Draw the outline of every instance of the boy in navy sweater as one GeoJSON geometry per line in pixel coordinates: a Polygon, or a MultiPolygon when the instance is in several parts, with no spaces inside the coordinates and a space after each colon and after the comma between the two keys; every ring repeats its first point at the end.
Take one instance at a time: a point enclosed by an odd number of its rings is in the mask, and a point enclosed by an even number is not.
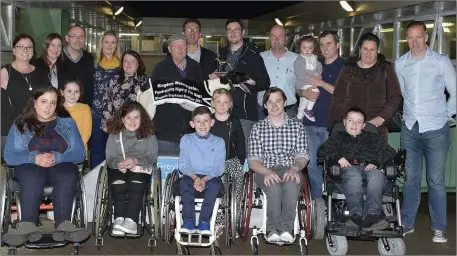
{"type": "Polygon", "coordinates": [[[221,180],[220,176],[223,175],[226,155],[225,148],[225,143],[223,139],[214,135],[209,132],[215,121],[212,116],[210,110],[206,107],[201,106],[196,108],[192,113],[190,125],[196,132],[191,134],[187,134],[182,137],[180,143],[180,153],[178,165],[183,176],[180,181],[180,192],[183,206],[182,210],[183,222],[181,229],[181,233],[200,233],[206,235],[211,235],[210,226],[210,220],[215,202],[219,193],[221,185],[221,180]],[[196,231],[195,226],[195,207],[194,203],[195,197],[195,191],[204,192],[204,199],[199,218],[199,223],[196,231]]]}

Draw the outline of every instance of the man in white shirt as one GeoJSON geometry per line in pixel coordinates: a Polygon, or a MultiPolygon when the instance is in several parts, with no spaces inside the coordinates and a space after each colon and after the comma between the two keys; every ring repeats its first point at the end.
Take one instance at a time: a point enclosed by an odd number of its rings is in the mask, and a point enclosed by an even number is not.
{"type": "MultiPolygon", "coordinates": [[[[288,50],[285,46],[287,39],[285,28],[275,24],[270,31],[270,38],[271,46],[270,50],[260,53],[264,61],[271,83],[271,87],[278,87],[287,95],[286,110],[289,117],[296,117],[297,111],[297,99],[295,91],[295,84],[294,63],[297,57],[297,54],[288,50]]],[[[265,90],[257,94],[258,98],[259,120],[265,119],[265,112],[262,101],[265,90]]]]}

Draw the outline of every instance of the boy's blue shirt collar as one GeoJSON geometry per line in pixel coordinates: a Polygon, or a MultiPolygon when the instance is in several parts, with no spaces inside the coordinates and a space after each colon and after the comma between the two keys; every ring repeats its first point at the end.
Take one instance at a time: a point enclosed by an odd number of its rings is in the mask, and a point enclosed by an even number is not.
{"type": "Polygon", "coordinates": [[[197,137],[197,138],[202,139],[206,139],[210,138],[211,134],[211,133],[206,134],[208,135],[203,136],[199,135],[196,131],[195,134],[197,137]]]}

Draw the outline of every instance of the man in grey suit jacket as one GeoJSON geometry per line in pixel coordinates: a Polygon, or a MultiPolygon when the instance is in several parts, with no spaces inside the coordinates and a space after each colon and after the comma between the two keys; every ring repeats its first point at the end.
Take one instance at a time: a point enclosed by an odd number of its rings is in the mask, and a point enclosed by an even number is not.
{"type": "Polygon", "coordinates": [[[184,21],[183,26],[184,35],[187,37],[187,55],[199,63],[201,67],[203,79],[208,79],[210,74],[216,70],[217,66],[217,60],[216,62],[217,54],[210,50],[200,46],[198,42],[202,35],[201,30],[201,25],[199,20],[194,18],[189,18],[184,21]]]}

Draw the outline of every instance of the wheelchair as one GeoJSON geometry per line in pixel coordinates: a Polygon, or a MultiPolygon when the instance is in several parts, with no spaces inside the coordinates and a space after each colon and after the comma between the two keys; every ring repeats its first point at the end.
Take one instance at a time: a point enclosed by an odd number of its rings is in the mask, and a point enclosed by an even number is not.
{"type": "MultiPolygon", "coordinates": [[[[4,165],[0,174],[1,201],[0,206],[1,236],[7,233],[10,228],[14,229],[21,219],[21,202],[19,197],[20,185],[14,177],[14,168],[4,165]],[[17,219],[13,220],[14,210],[17,214],[17,219]]],[[[81,228],[85,228],[88,226],[87,219],[86,200],[83,179],[83,164],[78,164],[79,176],[73,201],[72,212],[70,221],[77,227],[81,228]]],[[[28,241],[23,245],[29,249],[47,249],[67,246],[70,242],[67,241],[61,242],[54,241],[52,237],[52,233],[43,233],[42,237],[39,241],[33,242],[28,241]]],[[[42,202],[40,206],[40,210],[52,210],[53,208],[52,203],[50,205],[53,187],[51,186],[46,186],[43,193],[42,202]]],[[[81,243],[73,243],[71,255],[79,255],[81,243]]],[[[15,255],[18,249],[14,246],[9,246],[8,255],[15,255]]],[[[38,227],[42,226],[41,220],[39,218],[37,225],[38,227]]],[[[7,246],[2,241],[1,246],[7,246]]]]}
{"type": "MultiPolygon", "coordinates": [[[[299,243],[301,255],[307,255],[308,251],[308,240],[312,239],[323,239],[324,227],[322,222],[316,222],[315,219],[317,215],[325,210],[325,203],[320,201],[316,202],[311,199],[311,193],[308,176],[306,172],[302,172],[304,181],[297,203],[296,212],[296,216],[294,224],[294,232],[293,236],[299,236],[299,243]],[[316,223],[321,225],[316,225],[316,223]]],[[[259,242],[258,235],[266,235],[267,207],[266,194],[259,188],[255,188],[254,176],[255,174],[251,169],[245,176],[244,185],[240,204],[241,210],[241,217],[237,224],[237,228],[242,240],[246,240],[248,235],[252,209],[255,208],[262,209],[262,223],[260,228],[254,226],[251,238],[251,247],[253,255],[258,255],[259,249],[259,242]]],[[[281,246],[284,244],[277,244],[281,246]]]]}
{"type": "MultiPolygon", "coordinates": [[[[382,202],[383,202],[383,212],[389,222],[389,228],[379,231],[363,231],[359,228],[348,227],[344,224],[349,217],[349,213],[345,199],[341,175],[341,169],[338,163],[330,160],[321,158],[317,161],[323,167],[324,173],[323,196],[326,200],[327,210],[324,215],[326,220],[326,245],[330,255],[346,255],[348,247],[347,238],[352,239],[378,241],[377,245],[380,255],[404,255],[406,250],[403,238],[403,229],[401,219],[399,192],[398,182],[402,175],[404,168],[406,153],[403,149],[399,149],[394,161],[389,162],[384,165],[383,170],[387,178],[387,184],[385,185],[382,202]]],[[[378,133],[377,128],[367,123],[363,131],[378,133]]],[[[340,122],[331,131],[344,131],[344,125],[340,122]]],[[[352,164],[362,164],[364,161],[352,159],[352,164]]],[[[366,181],[364,180],[363,186],[366,190],[366,181]]]]}
{"type": "Polygon", "coordinates": [[[114,212],[113,200],[111,195],[110,186],[108,182],[108,171],[106,163],[100,168],[97,183],[94,206],[92,231],[95,238],[95,245],[99,251],[103,245],[103,233],[107,230],[110,237],[133,238],[137,238],[142,236],[145,228],[150,235],[148,242],[148,247],[151,252],[156,245],[157,239],[161,232],[159,222],[162,189],[161,180],[161,170],[154,167],[151,175],[151,179],[146,186],[143,197],[143,207],[140,212],[140,216],[137,228],[138,229],[136,234],[130,234],[126,233],[122,235],[113,234],[114,212]]]}
{"type": "MultiPolygon", "coordinates": [[[[224,173],[222,177],[223,182],[217,199],[214,206],[212,216],[210,222],[210,230],[213,235],[191,234],[182,234],[180,231],[182,225],[181,208],[181,198],[179,188],[180,174],[178,170],[175,170],[167,176],[165,181],[161,212],[162,222],[162,238],[169,246],[172,242],[174,237],[176,241],[177,247],[176,255],[190,255],[190,246],[197,247],[210,247],[210,255],[222,255],[222,251],[218,244],[215,227],[216,218],[218,213],[223,214],[225,224],[224,230],[226,247],[228,248],[235,243],[236,235],[236,228],[235,224],[236,216],[236,186],[235,179],[224,173]]],[[[204,193],[196,192],[195,197],[196,213],[200,212],[203,201],[204,193]]]]}

